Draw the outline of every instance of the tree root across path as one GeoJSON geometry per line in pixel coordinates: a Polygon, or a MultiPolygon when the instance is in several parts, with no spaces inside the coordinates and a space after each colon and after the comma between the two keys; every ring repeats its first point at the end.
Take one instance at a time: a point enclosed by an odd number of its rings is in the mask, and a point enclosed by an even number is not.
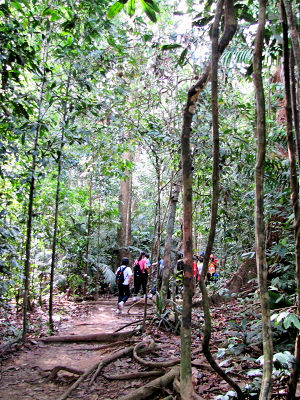
{"type": "Polygon", "coordinates": [[[49,376],[46,381],[49,382],[54,380],[57,376],[58,372],[62,370],[72,373],[76,375],[83,375],[84,373],[85,372],[76,368],[64,366],[57,366],[53,368],[49,376]]]}
{"type": "Polygon", "coordinates": [[[165,362],[151,362],[143,360],[137,353],[138,351],[142,353],[154,350],[156,346],[154,341],[148,339],[137,344],[115,352],[102,359],[85,371],[67,367],[58,366],[53,369],[48,379],[54,379],[60,370],[65,370],[69,372],[74,373],[80,376],[58,400],[63,400],[67,399],[72,391],[76,389],[83,380],[93,373],[89,384],[93,384],[97,377],[102,372],[103,368],[112,362],[125,356],[132,355],[136,361],[145,366],[157,369],[154,371],[137,371],[130,374],[110,376],[104,375],[105,378],[110,380],[117,379],[128,379],[145,378],[151,376],[160,376],[157,378],[124,397],[124,400],[144,399],[150,396],[155,392],[170,384],[176,376],[179,376],[179,366],[173,367],[169,372],[165,373],[161,370],[156,370],[172,366],[179,363],[181,359],[176,359],[165,362]]]}
{"type": "Polygon", "coordinates": [[[131,392],[127,395],[120,397],[120,400],[139,400],[147,398],[151,396],[156,392],[162,389],[171,384],[175,377],[179,376],[180,370],[179,366],[175,366],[168,372],[162,376],[131,392]]]}
{"type": "Polygon", "coordinates": [[[68,398],[71,392],[77,388],[82,381],[96,369],[97,369],[95,374],[93,375],[92,380],[93,381],[97,375],[103,368],[105,366],[111,362],[124,356],[128,355],[133,352],[134,347],[132,346],[127,348],[126,348],[116,352],[103,359],[95,364],[84,372],[76,381],[58,400],[64,400],[68,398]]]}
{"type": "MultiPolygon", "coordinates": [[[[138,349],[145,343],[141,342],[136,345],[133,352],[133,356],[136,361],[143,365],[147,367],[156,368],[167,368],[175,365],[180,363],[180,358],[178,358],[164,362],[160,362],[146,361],[139,357],[137,353],[138,349]]],[[[154,341],[150,341],[150,346],[155,346],[155,345],[154,341]]]]}
{"type": "Polygon", "coordinates": [[[136,379],[154,376],[160,376],[164,374],[165,373],[161,370],[162,371],[156,370],[152,371],[142,371],[128,374],[118,375],[109,375],[103,374],[103,377],[108,380],[123,380],[136,379]]]}
{"type": "Polygon", "coordinates": [[[129,338],[138,332],[137,330],[128,331],[119,333],[118,332],[108,333],[97,333],[85,335],[76,335],[58,336],[54,336],[44,337],[39,340],[49,343],[54,342],[88,342],[92,341],[103,342],[107,342],[111,343],[129,338]]]}

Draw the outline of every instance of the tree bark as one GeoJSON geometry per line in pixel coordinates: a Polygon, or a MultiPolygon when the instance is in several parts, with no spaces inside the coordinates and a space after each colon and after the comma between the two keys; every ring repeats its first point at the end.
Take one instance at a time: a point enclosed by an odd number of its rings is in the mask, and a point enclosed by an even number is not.
{"type": "MultiPolygon", "coordinates": [[[[181,362],[180,385],[181,396],[183,400],[190,399],[193,391],[191,375],[191,351],[190,347],[191,341],[191,318],[193,287],[192,262],[192,186],[192,167],[190,145],[191,126],[197,100],[200,93],[206,85],[209,79],[211,70],[211,61],[205,69],[199,80],[190,89],[187,96],[187,100],[183,115],[183,123],[181,139],[181,153],[183,176],[183,241],[184,263],[184,285],[181,336],[181,362]]],[[[223,34],[218,44],[218,55],[220,56],[228,45],[236,30],[236,23],[234,13],[233,0],[226,0],[225,7],[225,24],[223,34]]],[[[208,265],[208,257],[206,262],[208,265]]]]}
{"type": "MultiPolygon", "coordinates": [[[[300,221],[299,198],[299,190],[297,169],[296,156],[296,149],[293,131],[292,100],[291,102],[292,97],[290,81],[289,51],[287,17],[285,7],[285,2],[281,1],[281,10],[283,34],[283,55],[284,77],[286,105],[286,120],[287,142],[290,166],[290,178],[291,200],[294,216],[294,230],[295,244],[296,266],[297,301],[297,311],[299,316],[300,308],[300,221]]],[[[294,399],[298,382],[300,369],[300,349],[299,334],[296,339],[295,350],[295,354],[296,364],[294,369],[291,374],[289,385],[288,399],[294,399]]]]}
{"type": "Polygon", "coordinates": [[[272,380],[272,358],[273,354],[272,333],[270,319],[270,311],[267,281],[267,267],[265,249],[265,245],[264,202],[264,178],[266,145],[266,134],[265,103],[264,90],[262,78],[262,56],[264,40],[266,5],[266,0],[260,0],[259,5],[259,9],[258,26],[256,34],[253,61],[253,81],[255,90],[256,104],[256,131],[257,149],[255,171],[255,226],[256,248],[256,259],[262,317],[262,328],[264,357],[263,376],[259,400],[267,400],[271,398],[272,380]]]}

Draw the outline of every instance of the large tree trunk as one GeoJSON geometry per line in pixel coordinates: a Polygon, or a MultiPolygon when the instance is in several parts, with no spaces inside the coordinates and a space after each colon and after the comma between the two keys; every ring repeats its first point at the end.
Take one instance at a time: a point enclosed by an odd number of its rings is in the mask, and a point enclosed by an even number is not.
{"type": "Polygon", "coordinates": [[[262,315],[262,326],[264,359],[262,383],[259,400],[270,400],[272,385],[272,358],[273,354],[272,333],[270,319],[270,312],[267,279],[267,268],[265,248],[264,201],[264,180],[266,141],[265,101],[262,77],[262,57],[264,38],[266,6],[266,0],[260,0],[258,26],[256,35],[253,62],[253,78],[256,100],[256,112],[257,116],[256,125],[257,152],[256,156],[255,175],[255,226],[257,271],[259,284],[261,309],[262,315]]]}
{"type": "Polygon", "coordinates": [[[172,240],[174,229],[175,219],[179,193],[181,188],[181,170],[180,170],[177,177],[176,181],[172,185],[172,190],[169,207],[169,216],[166,231],[166,237],[164,251],[164,265],[162,277],[162,283],[161,290],[163,303],[165,304],[167,299],[167,295],[169,290],[169,281],[173,271],[171,263],[171,254],[172,240]]]}
{"type": "MultiPolygon", "coordinates": [[[[126,178],[120,182],[119,208],[120,221],[120,225],[118,229],[117,238],[118,245],[119,249],[118,253],[118,265],[120,265],[122,258],[130,256],[129,251],[129,247],[131,243],[131,205],[132,179],[132,175],[131,171],[126,171],[126,178]]],[[[122,154],[122,159],[132,161],[132,154],[127,152],[122,154]]]]}
{"type": "MultiPolygon", "coordinates": [[[[298,315],[300,311],[300,221],[299,198],[299,190],[296,157],[296,149],[293,132],[293,124],[290,81],[288,33],[287,22],[287,18],[283,1],[281,1],[281,9],[283,33],[283,53],[284,75],[285,92],[286,102],[286,119],[287,141],[290,165],[290,177],[291,201],[293,209],[294,217],[295,255],[296,253],[296,281],[298,292],[297,307],[298,315]]],[[[295,397],[296,390],[299,377],[300,365],[300,340],[298,335],[296,340],[295,349],[295,355],[296,363],[295,368],[292,372],[289,384],[289,390],[288,399],[294,399],[295,397]]]]}
{"type": "Polygon", "coordinates": [[[60,142],[60,146],[57,157],[57,181],[55,201],[54,227],[53,230],[52,253],[51,261],[50,274],[50,282],[49,305],[49,327],[51,333],[54,329],[53,318],[53,296],[54,278],[54,274],[56,266],[56,250],[57,242],[58,220],[59,211],[60,191],[61,176],[62,166],[62,155],[64,143],[65,134],[65,130],[67,122],[67,104],[69,93],[71,74],[71,67],[68,74],[65,96],[66,100],[64,103],[64,108],[62,118],[62,126],[60,142]]]}
{"type": "MultiPolygon", "coordinates": [[[[192,167],[190,147],[190,139],[192,120],[195,109],[196,103],[200,93],[208,82],[211,70],[211,62],[210,62],[199,79],[193,87],[189,90],[183,116],[183,124],[181,140],[181,151],[183,174],[183,241],[184,263],[184,286],[181,336],[181,365],[180,386],[181,396],[183,400],[191,398],[192,389],[191,370],[191,352],[190,348],[191,338],[191,314],[193,290],[192,259],[193,254],[192,250],[192,167]]],[[[218,54],[221,55],[231,40],[236,30],[236,24],[234,15],[233,0],[226,0],[224,32],[218,44],[218,54]]],[[[207,253],[204,262],[204,268],[206,260],[206,270],[208,262],[208,255],[207,253]]]]}

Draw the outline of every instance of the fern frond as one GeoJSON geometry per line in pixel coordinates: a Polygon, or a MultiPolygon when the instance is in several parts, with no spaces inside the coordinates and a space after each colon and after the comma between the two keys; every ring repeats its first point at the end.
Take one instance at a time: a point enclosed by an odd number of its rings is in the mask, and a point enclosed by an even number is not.
{"type": "Polygon", "coordinates": [[[115,284],[115,274],[113,270],[112,271],[112,267],[103,263],[99,263],[98,266],[98,267],[102,273],[104,278],[105,283],[107,283],[111,285],[115,284]]]}

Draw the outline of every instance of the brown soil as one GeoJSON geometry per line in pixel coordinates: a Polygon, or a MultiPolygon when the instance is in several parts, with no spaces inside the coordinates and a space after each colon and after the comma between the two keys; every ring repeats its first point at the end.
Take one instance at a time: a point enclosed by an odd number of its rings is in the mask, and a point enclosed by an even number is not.
{"type": "MultiPolygon", "coordinates": [[[[70,343],[44,344],[42,341],[30,338],[28,343],[18,351],[12,354],[1,362],[0,393],[0,399],[7,400],[22,400],[26,399],[37,400],[57,399],[74,379],[74,375],[63,371],[59,372],[58,379],[54,382],[47,383],[46,379],[53,368],[59,365],[67,366],[84,370],[94,364],[109,352],[114,351],[117,347],[93,351],[89,349],[106,345],[102,343],[70,343]]],[[[70,304],[71,315],[60,317],[57,335],[74,335],[96,333],[105,333],[112,332],[129,322],[141,318],[142,312],[134,311],[134,315],[116,315],[115,298],[113,297],[107,302],[85,302],[76,304],[63,300],[62,309],[70,304]]],[[[90,388],[87,399],[117,398],[112,384],[107,381],[104,386],[108,386],[105,396],[99,395],[99,387],[90,388]]],[[[69,398],[82,398],[82,391],[78,388],[69,398]]]]}
{"type": "MultiPolygon", "coordinates": [[[[15,347],[3,356],[1,362],[0,391],[0,399],[7,400],[58,400],[71,384],[77,380],[78,376],[65,371],[60,371],[54,382],[47,382],[51,370],[55,367],[60,365],[85,370],[113,352],[129,346],[128,342],[115,345],[102,343],[44,343],[38,338],[31,336],[25,346],[15,347]]],[[[55,305],[55,312],[57,323],[57,330],[56,335],[85,335],[93,333],[104,333],[113,332],[122,326],[132,321],[141,319],[143,315],[143,303],[134,307],[127,313],[132,301],[128,300],[123,314],[119,316],[115,313],[116,297],[107,295],[96,302],[75,303],[58,296],[55,305]]],[[[199,308],[193,311],[193,320],[194,324],[192,348],[193,358],[193,373],[196,391],[201,399],[213,399],[218,395],[223,395],[231,388],[212,371],[201,352],[201,327],[203,327],[203,314],[199,308]]],[[[88,376],[71,394],[67,399],[103,400],[119,399],[121,395],[141,386],[155,378],[144,378],[125,380],[108,380],[101,374],[92,385],[88,376]]],[[[215,323],[211,341],[211,349],[216,357],[217,349],[226,347],[228,342],[228,329],[229,321],[234,320],[238,323],[242,318],[242,305],[235,300],[212,309],[212,319],[215,323]]],[[[159,330],[154,324],[146,330],[143,338],[147,335],[157,342],[158,348],[154,353],[143,355],[144,360],[161,361],[168,361],[180,355],[180,336],[159,330]]],[[[106,375],[121,375],[138,371],[146,371],[151,369],[137,363],[130,357],[125,357],[108,365],[102,372],[106,375]]],[[[246,377],[245,370],[258,368],[257,364],[232,356],[224,364],[224,368],[231,369],[234,373],[233,377],[242,387],[253,378],[246,377]]],[[[37,331],[38,322],[45,329],[47,317],[47,313],[39,309],[31,317],[35,324],[32,334],[37,331]]],[[[271,398],[285,398],[285,385],[283,380],[276,388],[276,396],[271,398]]],[[[171,386],[162,393],[150,400],[162,399],[173,393],[171,386]]],[[[246,356],[257,358],[260,354],[258,349],[246,349],[246,356]]],[[[134,338],[138,342],[142,340],[142,336],[138,336],[134,338]]],[[[45,336],[48,332],[41,332],[41,328],[38,333],[45,336]]],[[[121,331],[132,330],[134,325],[121,331]]],[[[153,307],[149,307],[150,314],[153,307]]],[[[180,399],[174,395],[173,399],[180,399]]]]}

